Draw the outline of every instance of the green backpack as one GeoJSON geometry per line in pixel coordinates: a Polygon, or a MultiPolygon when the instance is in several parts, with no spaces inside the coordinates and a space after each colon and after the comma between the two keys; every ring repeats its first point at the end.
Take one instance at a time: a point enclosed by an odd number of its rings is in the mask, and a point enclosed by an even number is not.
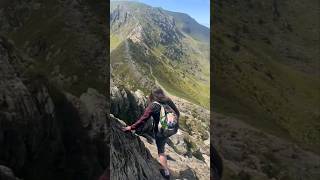
{"type": "Polygon", "coordinates": [[[160,113],[160,117],[158,125],[158,132],[164,136],[167,137],[169,137],[177,133],[179,125],[178,124],[178,117],[174,110],[168,105],[166,104],[162,104],[158,102],[153,102],[161,106],[160,113]]]}

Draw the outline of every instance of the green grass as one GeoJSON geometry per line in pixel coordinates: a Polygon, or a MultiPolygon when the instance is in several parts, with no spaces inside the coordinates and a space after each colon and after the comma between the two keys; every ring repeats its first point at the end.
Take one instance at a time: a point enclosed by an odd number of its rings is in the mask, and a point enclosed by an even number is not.
{"type": "Polygon", "coordinates": [[[168,67],[160,62],[160,63],[156,65],[154,69],[154,73],[158,80],[160,84],[164,87],[172,94],[190,101],[196,104],[198,104],[207,108],[209,108],[210,95],[210,91],[209,86],[201,83],[202,82],[197,81],[191,77],[182,78],[179,74],[182,71],[175,69],[173,70],[168,67]]]}
{"type": "MultiPolygon", "coordinates": [[[[87,91],[88,86],[94,88],[101,92],[104,92],[105,86],[104,79],[101,71],[93,64],[89,67],[82,62],[84,58],[82,58],[85,44],[89,47],[91,42],[83,42],[85,38],[81,34],[74,32],[70,29],[66,28],[64,12],[56,6],[56,1],[46,1],[40,9],[31,11],[30,17],[15,31],[9,32],[6,36],[12,40],[17,48],[27,54],[27,48],[30,47],[38,46],[42,48],[37,55],[31,57],[34,61],[32,66],[28,67],[27,71],[32,74],[41,74],[45,76],[51,81],[56,75],[51,74],[54,68],[58,67],[59,65],[60,73],[66,78],[77,76],[77,81],[63,84],[61,88],[77,96],[87,91]],[[48,58],[46,57],[50,54],[52,55],[48,58]],[[41,45],[38,43],[44,43],[41,45]]],[[[91,28],[92,24],[88,24],[88,28],[91,34],[89,35],[99,36],[100,27],[95,27],[95,31],[91,28]]],[[[58,86],[57,82],[54,84],[58,86]]]]}
{"type": "Polygon", "coordinates": [[[305,73],[295,68],[290,64],[286,63],[282,55],[280,55],[267,45],[256,41],[248,40],[242,40],[239,52],[233,52],[232,48],[237,44],[228,38],[223,37],[219,37],[223,43],[223,48],[218,56],[214,57],[214,61],[216,68],[215,77],[216,83],[215,96],[213,97],[216,109],[219,112],[235,116],[259,128],[272,133],[303,144],[305,148],[309,148],[317,152],[320,146],[319,117],[320,97],[320,80],[311,74],[305,73]]]}
{"type": "MultiPolygon", "coordinates": [[[[151,82],[147,86],[143,86],[143,83],[139,83],[141,79],[139,78],[141,77],[145,79],[150,79],[151,77],[150,75],[141,70],[133,68],[136,66],[131,66],[131,64],[127,62],[126,61],[126,57],[125,53],[126,51],[124,42],[123,42],[119,44],[119,45],[111,54],[111,64],[113,68],[112,72],[111,72],[113,76],[117,76],[113,79],[118,79],[118,84],[123,85],[132,90],[136,90],[139,89],[143,91],[145,93],[149,93],[152,86],[151,82]]],[[[140,60],[142,64],[145,59],[145,57],[136,55],[135,57],[140,60]]],[[[146,65],[141,67],[145,67],[142,69],[147,69],[146,65]]]]}
{"type": "Polygon", "coordinates": [[[111,35],[110,38],[110,50],[115,49],[121,42],[120,38],[116,35],[111,35]]]}
{"type": "Polygon", "coordinates": [[[154,81],[153,77],[150,75],[149,66],[150,64],[153,68],[154,75],[162,86],[171,94],[176,96],[181,97],[194,103],[209,108],[210,94],[209,84],[205,84],[197,80],[191,76],[185,75],[185,78],[182,78],[183,71],[180,69],[174,69],[169,65],[167,60],[160,60],[159,56],[161,52],[157,51],[146,56],[141,50],[141,48],[131,42],[129,42],[130,53],[133,59],[137,64],[139,69],[132,69],[132,66],[125,62],[125,54],[124,56],[125,48],[124,43],[119,45],[111,54],[111,64],[115,65],[112,73],[121,79],[122,83],[132,89],[139,89],[145,92],[145,93],[149,93],[152,86],[143,86],[140,82],[140,77],[144,78],[150,81],[154,81]],[[141,75],[137,77],[137,73],[141,75]]]}

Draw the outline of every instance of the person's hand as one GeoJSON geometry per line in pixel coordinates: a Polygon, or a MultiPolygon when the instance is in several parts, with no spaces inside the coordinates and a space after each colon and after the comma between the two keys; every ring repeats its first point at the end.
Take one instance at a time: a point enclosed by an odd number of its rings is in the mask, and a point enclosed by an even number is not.
{"type": "Polygon", "coordinates": [[[127,132],[127,131],[131,131],[131,126],[127,126],[127,127],[122,128],[122,131],[127,132]]]}

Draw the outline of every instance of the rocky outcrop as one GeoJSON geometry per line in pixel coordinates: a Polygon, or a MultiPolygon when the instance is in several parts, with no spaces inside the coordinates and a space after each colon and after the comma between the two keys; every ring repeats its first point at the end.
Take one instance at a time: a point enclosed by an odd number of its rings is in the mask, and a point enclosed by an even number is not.
{"type": "Polygon", "coordinates": [[[144,180],[153,179],[158,180],[163,179],[159,171],[160,165],[151,155],[149,151],[145,146],[138,136],[133,134],[129,132],[126,133],[121,131],[121,128],[125,126],[125,123],[111,115],[110,119],[111,127],[111,148],[110,152],[111,156],[111,179],[123,179],[134,180],[139,179],[144,180]]]}
{"type": "Polygon", "coordinates": [[[143,93],[140,91],[132,92],[124,88],[118,88],[116,85],[115,87],[111,81],[110,94],[111,105],[110,108],[110,113],[128,123],[131,123],[135,121],[138,117],[140,115],[144,112],[143,111],[147,104],[147,100],[143,93]]]}
{"type": "Polygon", "coordinates": [[[96,91],[91,88],[79,98],[56,88],[47,81],[45,77],[35,76],[29,73],[23,73],[22,69],[27,64],[25,63],[33,60],[19,53],[9,42],[2,38],[0,44],[0,119],[0,164],[10,168],[12,172],[5,168],[1,168],[1,174],[8,175],[9,180],[13,173],[20,179],[30,179],[34,180],[41,179],[80,179],[87,180],[97,179],[103,172],[107,168],[109,159],[108,148],[108,136],[106,130],[106,114],[104,113],[106,104],[105,98],[96,91]]]}
{"type": "Polygon", "coordinates": [[[152,7],[141,3],[133,2],[111,2],[110,21],[111,27],[111,31],[119,34],[119,30],[124,29],[121,33],[132,38],[133,37],[142,37],[137,39],[145,41],[143,42],[150,46],[155,46],[159,43],[164,45],[168,45],[179,42],[183,36],[183,35],[178,29],[172,16],[168,16],[165,11],[161,9],[152,7]],[[160,33],[158,34],[153,34],[154,29],[158,29],[160,33]],[[145,21],[150,22],[150,26],[146,26],[145,21]]]}

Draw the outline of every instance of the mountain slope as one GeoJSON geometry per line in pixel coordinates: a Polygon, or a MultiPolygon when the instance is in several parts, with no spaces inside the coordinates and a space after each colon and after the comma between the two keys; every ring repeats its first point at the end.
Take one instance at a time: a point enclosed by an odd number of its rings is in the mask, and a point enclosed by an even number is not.
{"type": "Polygon", "coordinates": [[[106,33],[105,10],[106,4],[95,1],[86,2],[82,1],[57,1],[53,0],[45,1],[36,0],[27,2],[14,1],[2,4],[0,14],[0,33],[12,41],[17,48],[34,60],[33,64],[25,69],[26,71],[36,74],[42,74],[61,88],[66,90],[76,95],[79,95],[87,90],[88,87],[93,87],[104,93],[104,79],[106,75],[106,52],[107,40],[105,37],[106,33]]]}
{"type": "Polygon", "coordinates": [[[189,16],[187,14],[176,12],[166,11],[166,13],[167,13],[173,17],[174,17],[177,26],[182,32],[187,34],[194,38],[195,39],[206,42],[210,42],[210,38],[208,38],[210,35],[210,30],[207,28],[201,25],[189,16]]]}
{"type": "Polygon", "coordinates": [[[212,56],[215,74],[215,93],[214,100],[216,111],[236,117],[267,132],[298,142],[306,148],[310,148],[319,153],[320,140],[319,127],[320,118],[319,114],[320,100],[319,59],[319,19],[318,2],[314,1],[307,3],[293,0],[264,2],[252,0],[244,2],[228,0],[224,1],[216,1],[214,15],[215,27],[213,37],[212,56]]]}
{"type": "Polygon", "coordinates": [[[157,80],[166,90],[173,94],[184,98],[201,105],[208,107],[209,103],[209,69],[210,65],[209,60],[209,42],[203,39],[209,39],[209,29],[196,23],[193,19],[186,15],[178,13],[169,12],[159,8],[154,8],[144,4],[135,2],[127,2],[111,1],[110,21],[111,25],[110,42],[112,75],[114,79],[115,83],[125,85],[132,89],[141,89],[148,94],[150,88],[154,85],[157,80]],[[149,76],[152,72],[153,76],[149,76]]]}

